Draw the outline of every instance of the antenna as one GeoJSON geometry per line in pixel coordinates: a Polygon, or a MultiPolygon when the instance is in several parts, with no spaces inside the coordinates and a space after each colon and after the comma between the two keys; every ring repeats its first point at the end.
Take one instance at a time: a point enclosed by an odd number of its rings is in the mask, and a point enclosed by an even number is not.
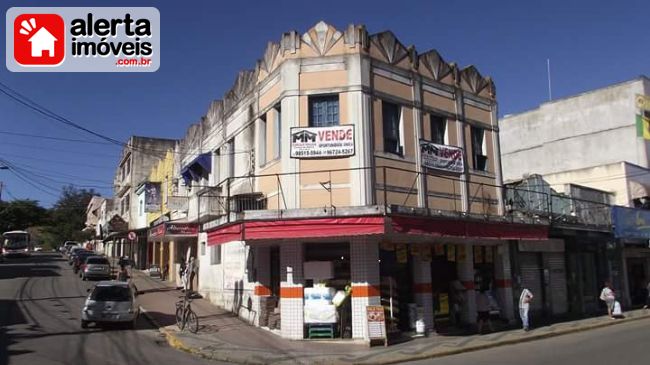
{"type": "Polygon", "coordinates": [[[548,87],[548,97],[550,102],[552,99],[552,94],[551,77],[550,64],[550,60],[551,59],[547,58],[547,69],[548,87]]]}

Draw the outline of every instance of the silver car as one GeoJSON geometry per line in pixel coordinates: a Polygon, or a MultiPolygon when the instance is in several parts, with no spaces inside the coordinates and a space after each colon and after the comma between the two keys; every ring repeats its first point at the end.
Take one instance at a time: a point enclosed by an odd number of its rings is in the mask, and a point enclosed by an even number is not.
{"type": "Polygon", "coordinates": [[[136,299],[137,293],[134,286],[127,282],[109,281],[101,281],[92,288],[83,308],[81,316],[81,327],[86,329],[91,321],[96,324],[105,323],[127,323],[131,329],[135,327],[139,314],[139,306],[136,299]]]}
{"type": "Polygon", "coordinates": [[[82,280],[94,279],[107,280],[111,280],[111,271],[110,264],[107,258],[102,256],[90,256],[85,259],[85,263],[82,265],[81,276],[82,280]]]}

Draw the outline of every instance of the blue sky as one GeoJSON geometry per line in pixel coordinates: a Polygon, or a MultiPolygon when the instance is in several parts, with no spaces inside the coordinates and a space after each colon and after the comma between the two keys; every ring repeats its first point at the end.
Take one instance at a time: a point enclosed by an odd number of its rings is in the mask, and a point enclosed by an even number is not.
{"type": "MultiPolygon", "coordinates": [[[[447,60],[463,66],[474,64],[482,74],[492,76],[496,83],[501,115],[527,110],[547,100],[546,58],[551,58],[553,97],[558,98],[650,73],[650,51],[647,27],[650,7],[646,1],[524,1],[323,1],[157,1],[15,1],[4,6],[97,6],[156,6],[161,12],[161,67],[156,73],[12,73],[1,67],[0,80],[44,106],[84,126],[119,140],[125,140],[131,135],[173,138],[181,138],[189,124],[200,119],[212,99],[220,99],[230,87],[239,70],[253,67],[269,41],[277,41],[283,32],[295,29],[302,33],[322,19],[342,30],[348,23],[365,24],[370,33],[391,29],[406,46],[413,44],[420,53],[435,47],[447,60]]],[[[32,198],[49,207],[56,199],[57,191],[65,181],[95,187],[101,194],[109,196],[120,148],[110,144],[53,141],[5,133],[26,133],[99,142],[96,138],[63,126],[40,116],[0,94],[0,157],[41,176],[39,190],[17,179],[10,171],[0,170],[0,180],[7,184],[2,199],[32,198]]]]}

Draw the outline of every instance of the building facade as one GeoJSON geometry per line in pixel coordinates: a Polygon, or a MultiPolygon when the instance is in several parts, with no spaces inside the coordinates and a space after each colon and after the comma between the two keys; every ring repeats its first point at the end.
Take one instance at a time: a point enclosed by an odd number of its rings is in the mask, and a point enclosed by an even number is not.
{"type": "Polygon", "coordinates": [[[122,152],[115,175],[113,184],[114,188],[113,207],[115,214],[111,219],[115,223],[111,231],[106,234],[104,241],[111,244],[111,255],[128,256],[132,259],[136,267],[142,267],[146,266],[147,238],[147,226],[139,226],[143,221],[140,211],[139,200],[137,190],[141,183],[145,182],[153,165],[163,158],[168,149],[175,146],[177,140],[132,136],[127,142],[122,152]],[[134,231],[138,237],[134,240],[128,240],[127,236],[130,231],[134,231]]]}
{"type": "MultiPolygon", "coordinates": [[[[472,66],[461,68],[444,60],[435,50],[419,53],[412,47],[406,47],[390,31],[370,35],[363,26],[351,25],[342,32],[322,21],[302,35],[294,31],[283,34],[279,42],[270,42],[254,69],[240,72],[222,100],[213,101],[204,117],[191,127],[175,149],[171,188],[175,209],[164,208],[149,231],[154,261],[170,264],[170,279],[175,281],[179,255],[197,257],[198,293],[255,325],[269,327],[285,338],[302,339],[321,333],[368,340],[367,305],[385,307],[388,332],[412,332],[419,320],[429,330],[476,323],[476,291],[489,290],[504,319],[514,320],[514,311],[510,261],[510,240],[535,241],[548,238],[548,225],[527,216],[515,221],[506,215],[503,196],[496,95],[493,82],[472,66]]],[[[162,181],[159,173],[149,176],[149,181],[162,181]]]]}
{"type": "MultiPolygon", "coordinates": [[[[504,178],[508,182],[527,178],[529,174],[539,174],[556,191],[570,193],[571,186],[580,186],[583,193],[581,199],[639,209],[639,213],[648,207],[650,182],[649,158],[650,154],[650,133],[648,127],[650,120],[650,79],[642,76],[633,80],[542,104],[536,109],[519,114],[506,116],[501,122],[501,130],[504,178]]],[[[592,240],[594,254],[583,253],[591,258],[583,263],[583,267],[591,267],[594,272],[607,273],[615,282],[625,304],[639,304],[642,291],[650,277],[650,251],[647,247],[647,237],[640,233],[611,237],[612,230],[608,236],[601,236],[595,241],[601,241],[600,246],[592,240]],[[611,256],[622,251],[623,258],[609,267],[601,260],[598,265],[598,250],[601,256],[611,256]],[[608,249],[600,249],[603,240],[609,240],[608,249]]],[[[602,282],[604,275],[600,274],[595,276],[602,282]]],[[[599,288],[604,283],[598,281],[599,288]]]]}

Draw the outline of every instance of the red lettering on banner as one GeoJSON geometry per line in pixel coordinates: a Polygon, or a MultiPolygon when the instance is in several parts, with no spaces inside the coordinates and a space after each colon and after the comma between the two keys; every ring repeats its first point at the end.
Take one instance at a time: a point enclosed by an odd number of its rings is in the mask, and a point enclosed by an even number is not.
{"type": "Polygon", "coordinates": [[[319,140],[324,141],[333,141],[352,140],[352,129],[344,130],[341,129],[337,130],[331,130],[319,131],[318,134],[319,140]]]}

